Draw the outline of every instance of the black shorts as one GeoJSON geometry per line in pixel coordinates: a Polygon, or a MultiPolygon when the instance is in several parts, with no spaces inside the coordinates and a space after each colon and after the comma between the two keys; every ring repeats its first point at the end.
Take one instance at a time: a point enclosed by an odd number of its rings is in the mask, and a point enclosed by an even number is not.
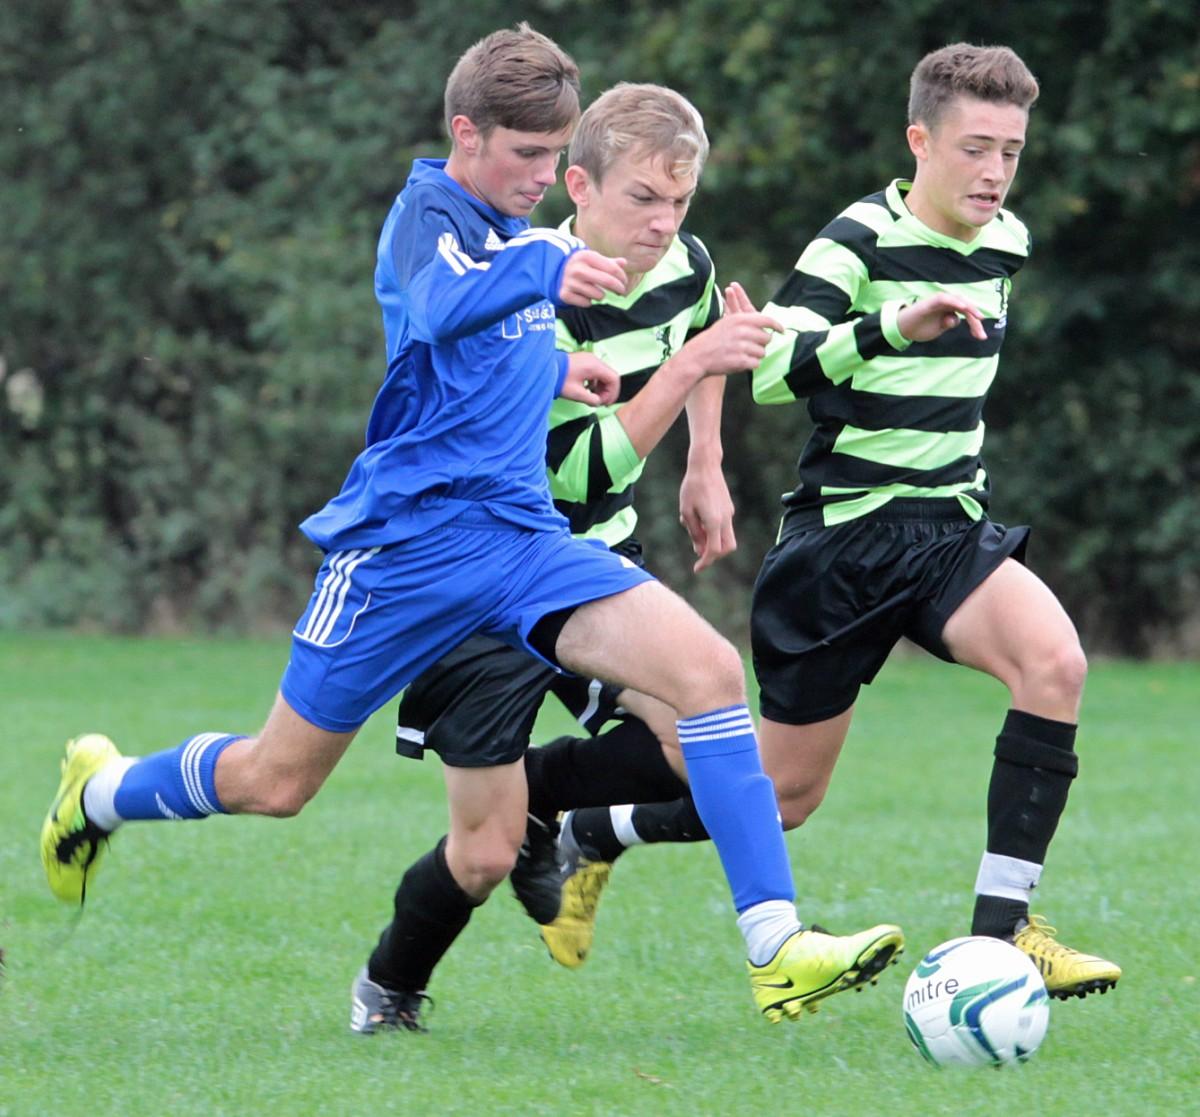
{"type": "Polygon", "coordinates": [[[590,734],[596,734],[606,722],[623,713],[616,705],[617,687],[577,676],[560,674],[528,654],[487,636],[474,636],[427,670],[403,692],[398,709],[396,753],[420,760],[427,748],[437,753],[446,764],[456,767],[487,767],[508,764],[520,759],[529,745],[535,718],[546,695],[553,692],[590,734]]]}
{"type": "Polygon", "coordinates": [[[751,617],[753,665],[759,686],[761,716],[785,724],[802,725],[833,718],[854,704],[861,686],[871,682],[898,641],[904,636],[946,661],[954,661],[941,638],[945,624],[965,598],[1009,556],[1023,562],[1029,528],[1008,528],[988,520],[972,521],[955,505],[945,501],[897,500],[864,517],[835,526],[785,527],[780,540],[767,554],[755,584],[751,617]]]}
{"type": "MultiPolygon", "coordinates": [[[[487,636],[475,635],[428,669],[403,692],[398,709],[396,748],[399,755],[421,759],[426,749],[436,752],[445,764],[455,767],[488,767],[512,763],[523,757],[540,707],[548,692],[554,694],[590,735],[596,735],[609,720],[629,715],[615,701],[621,688],[600,681],[557,672],[527,653],[487,636]]],[[[612,549],[643,567],[640,545],[632,538],[612,549]]],[[[567,616],[554,615],[545,619],[560,629],[567,616]]]]}

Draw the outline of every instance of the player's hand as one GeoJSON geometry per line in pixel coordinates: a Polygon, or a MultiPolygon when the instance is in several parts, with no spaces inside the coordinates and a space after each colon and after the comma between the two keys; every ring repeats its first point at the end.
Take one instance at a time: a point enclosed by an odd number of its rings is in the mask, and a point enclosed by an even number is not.
{"type": "Polygon", "coordinates": [[[564,269],[558,299],[563,304],[585,307],[602,298],[607,291],[624,292],[628,281],[624,266],[624,259],[614,259],[590,249],[583,249],[570,256],[564,269]]]}
{"type": "Polygon", "coordinates": [[[724,316],[690,341],[685,347],[704,369],[707,375],[725,375],[746,371],[758,365],[765,355],[767,345],[773,332],[783,332],[784,326],[775,318],[757,311],[740,285],[733,282],[726,289],[726,312],[724,316]]]}
{"type": "Polygon", "coordinates": [[[609,404],[615,402],[619,395],[620,379],[619,373],[590,352],[576,352],[568,355],[568,373],[560,392],[561,397],[594,406],[609,404]]]}
{"type": "Polygon", "coordinates": [[[898,326],[901,333],[907,340],[921,342],[932,341],[965,320],[972,337],[983,342],[988,339],[979,310],[971,303],[960,297],[947,292],[941,292],[922,299],[900,311],[898,318],[898,326]]]}
{"type": "Polygon", "coordinates": [[[755,313],[757,309],[740,283],[733,281],[725,287],[724,292],[726,313],[755,313]]]}
{"type": "Polygon", "coordinates": [[[697,559],[692,570],[697,573],[734,551],[737,545],[733,526],[734,506],[722,471],[718,465],[695,467],[690,465],[682,481],[679,495],[680,521],[688,532],[697,559]]]}

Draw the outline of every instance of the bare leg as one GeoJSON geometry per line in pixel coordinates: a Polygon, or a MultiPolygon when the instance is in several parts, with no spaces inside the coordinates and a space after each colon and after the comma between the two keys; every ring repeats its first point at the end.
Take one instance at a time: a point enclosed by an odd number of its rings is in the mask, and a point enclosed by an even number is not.
{"type": "Polygon", "coordinates": [[[239,740],[229,745],[219,757],[215,769],[216,788],[222,804],[229,813],[248,813],[283,817],[294,816],[315,795],[346,750],[357,731],[338,733],[323,730],[304,719],[289,706],[281,695],[277,695],[274,706],[261,733],[256,737],[239,740]]]}
{"type": "Polygon", "coordinates": [[[853,712],[853,706],[841,714],[821,722],[801,725],[791,725],[775,722],[765,718],[761,720],[759,736],[764,769],[774,784],[785,831],[802,825],[821,803],[827,790],[849,728],[853,712]]]}
{"type": "Polygon", "coordinates": [[[972,592],[948,621],[942,633],[944,643],[957,661],[993,676],[1009,687],[1014,708],[1070,724],[1077,721],[1088,666],[1073,624],[1052,592],[1035,574],[1010,558],[972,592]]]}
{"type": "Polygon", "coordinates": [[[606,679],[624,687],[635,688],[669,706],[685,719],[724,706],[745,703],[745,683],[742,662],[736,650],[678,596],[654,581],[616,595],[584,604],[571,615],[559,636],[556,652],[563,666],[584,675],[606,679]]]}
{"type": "Polygon", "coordinates": [[[460,888],[478,902],[482,902],[511,871],[526,830],[527,788],[523,760],[508,765],[480,768],[445,767],[444,772],[450,811],[450,829],[446,849],[446,862],[460,888]]]}

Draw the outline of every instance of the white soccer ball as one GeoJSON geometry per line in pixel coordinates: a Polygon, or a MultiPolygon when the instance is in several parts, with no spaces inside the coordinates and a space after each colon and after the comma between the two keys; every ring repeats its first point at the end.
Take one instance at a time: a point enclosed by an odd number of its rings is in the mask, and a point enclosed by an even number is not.
{"type": "Polygon", "coordinates": [[[1027,1059],[1038,1049],[1048,1029],[1049,999],[1045,985],[1034,963],[1016,947],[994,937],[970,936],[950,940],[932,949],[918,964],[906,983],[903,1006],[904,1020],[910,1040],[924,1058],[935,1065],[995,1066],[1027,1059]]]}

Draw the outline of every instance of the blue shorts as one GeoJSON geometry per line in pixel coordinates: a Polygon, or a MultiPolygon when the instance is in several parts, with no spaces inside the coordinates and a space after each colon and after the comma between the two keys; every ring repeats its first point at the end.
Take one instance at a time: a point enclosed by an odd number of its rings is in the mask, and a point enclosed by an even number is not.
{"type": "Polygon", "coordinates": [[[502,520],[475,506],[444,525],[409,540],[387,546],[328,553],[319,571],[311,601],[294,629],[291,655],[280,686],[284,698],[297,713],[320,728],[338,732],[354,730],[427,668],[478,631],[544,659],[529,641],[530,632],[545,615],[616,594],[652,579],[651,575],[598,542],[574,539],[565,526],[561,532],[532,530],[502,520]]]}

